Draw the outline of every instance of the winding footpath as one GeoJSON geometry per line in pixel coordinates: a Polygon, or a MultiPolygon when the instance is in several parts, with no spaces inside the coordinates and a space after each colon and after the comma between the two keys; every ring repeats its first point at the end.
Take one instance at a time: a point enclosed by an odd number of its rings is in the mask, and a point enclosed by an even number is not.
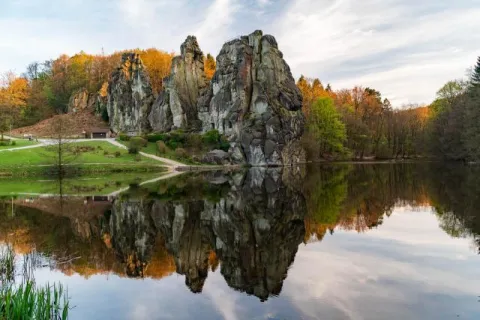
{"type": "MultiPolygon", "coordinates": [[[[187,167],[187,165],[173,160],[142,152],[139,152],[139,154],[145,157],[161,162],[167,166],[171,172],[177,171],[177,168],[182,167],[187,167]]],[[[7,149],[1,149],[0,152],[12,152],[20,150],[33,149],[57,144],[58,140],[54,139],[38,139],[38,144],[27,146],[13,148],[7,149]]],[[[94,141],[107,142],[119,148],[124,149],[128,148],[114,139],[72,139],[70,140],[64,140],[64,143],[74,143],[87,142],[94,141]]],[[[18,139],[6,136],[5,138],[14,140],[18,140],[18,139]]]]}

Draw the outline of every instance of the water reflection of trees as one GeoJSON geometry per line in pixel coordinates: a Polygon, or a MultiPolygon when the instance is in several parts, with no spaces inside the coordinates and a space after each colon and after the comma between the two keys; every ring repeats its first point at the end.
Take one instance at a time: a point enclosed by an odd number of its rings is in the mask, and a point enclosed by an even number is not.
{"type": "Polygon", "coordinates": [[[186,284],[192,292],[201,292],[208,273],[218,268],[230,287],[256,296],[263,300],[280,292],[289,267],[294,260],[300,242],[321,240],[328,231],[332,233],[338,228],[363,232],[381,225],[385,215],[390,215],[396,205],[417,207],[434,206],[442,228],[453,237],[473,237],[480,248],[479,180],[480,170],[472,167],[399,164],[398,165],[342,165],[308,168],[307,172],[253,169],[246,173],[229,174],[185,175],[178,178],[140,187],[132,186],[128,192],[114,199],[104,198],[64,198],[65,203],[60,205],[57,198],[36,199],[32,202],[20,199],[10,199],[0,203],[0,241],[14,242],[16,251],[26,253],[35,249],[59,262],[54,267],[68,274],[77,273],[86,276],[112,272],[121,276],[161,278],[174,272],[184,275],[186,284]]]}

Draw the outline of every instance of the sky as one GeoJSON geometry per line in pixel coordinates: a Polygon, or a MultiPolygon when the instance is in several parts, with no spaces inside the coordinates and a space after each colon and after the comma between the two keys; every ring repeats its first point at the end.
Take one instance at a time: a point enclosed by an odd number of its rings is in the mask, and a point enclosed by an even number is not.
{"type": "Polygon", "coordinates": [[[258,29],[275,36],[296,79],[302,74],[310,78],[318,78],[325,84],[330,82],[334,89],[348,88],[358,85],[377,89],[396,106],[411,103],[430,103],[435,97],[436,91],[447,81],[464,77],[468,68],[474,65],[480,52],[480,0],[243,0],[4,0],[0,0],[0,72],[11,71],[21,74],[29,63],[55,58],[64,53],[72,55],[82,50],[88,53],[110,53],[122,49],[154,47],[178,53],[180,45],[189,34],[196,35],[203,51],[216,56],[225,42],[258,29]]]}

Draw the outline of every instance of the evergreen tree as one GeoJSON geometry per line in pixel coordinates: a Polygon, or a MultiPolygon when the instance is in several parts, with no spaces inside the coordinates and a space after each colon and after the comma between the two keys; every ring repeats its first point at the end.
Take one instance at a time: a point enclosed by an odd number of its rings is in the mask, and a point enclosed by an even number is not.
{"type": "Polygon", "coordinates": [[[470,80],[472,85],[475,86],[480,86],[480,56],[479,56],[476,64],[473,70],[473,72],[470,80]]]}

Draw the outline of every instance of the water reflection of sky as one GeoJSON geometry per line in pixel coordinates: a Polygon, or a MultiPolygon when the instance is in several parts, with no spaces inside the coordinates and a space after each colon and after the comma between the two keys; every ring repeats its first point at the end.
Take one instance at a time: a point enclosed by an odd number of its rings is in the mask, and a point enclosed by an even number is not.
{"type": "Polygon", "coordinates": [[[38,270],[35,276],[38,282],[49,282],[60,281],[68,287],[72,303],[78,307],[71,311],[72,319],[301,319],[480,319],[480,258],[472,248],[471,239],[453,239],[442,230],[436,217],[429,209],[413,211],[407,207],[399,207],[376,229],[360,234],[355,232],[338,230],[332,235],[325,236],[322,242],[301,245],[284,283],[281,295],[262,303],[258,298],[241,293],[229,288],[219,270],[209,274],[202,294],[192,294],[184,283],[185,278],[175,274],[160,280],[149,279],[141,280],[123,278],[113,275],[105,276],[97,275],[86,279],[77,275],[68,277],[59,272],[52,272],[48,269],[38,270]]]}

